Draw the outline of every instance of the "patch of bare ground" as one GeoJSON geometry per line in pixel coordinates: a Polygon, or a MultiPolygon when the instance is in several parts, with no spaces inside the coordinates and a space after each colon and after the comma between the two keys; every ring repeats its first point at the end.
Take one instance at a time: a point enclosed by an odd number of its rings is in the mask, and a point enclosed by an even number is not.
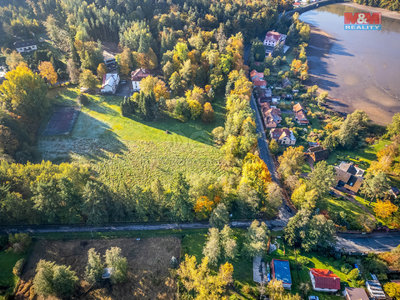
{"type": "Polygon", "coordinates": [[[35,274],[35,269],[39,260],[43,259],[70,266],[77,274],[80,280],[80,285],[73,299],[116,299],[120,300],[131,299],[175,299],[176,285],[170,274],[170,260],[172,256],[179,257],[180,253],[180,239],[173,237],[160,237],[158,238],[148,238],[139,240],[126,238],[122,239],[98,240],[76,240],[64,241],[42,240],[35,243],[34,248],[21,277],[21,282],[17,290],[16,299],[43,299],[33,295],[32,280],[35,274]],[[84,280],[84,274],[87,261],[87,252],[91,248],[104,255],[107,249],[117,246],[122,249],[122,255],[128,259],[128,280],[125,284],[96,286],[92,287],[84,280]]]}

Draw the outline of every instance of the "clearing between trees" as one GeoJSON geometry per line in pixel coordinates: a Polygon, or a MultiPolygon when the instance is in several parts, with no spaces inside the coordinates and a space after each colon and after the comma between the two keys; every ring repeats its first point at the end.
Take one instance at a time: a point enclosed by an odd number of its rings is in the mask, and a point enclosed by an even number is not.
{"type": "Polygon", "coordinates": [[[71,240],[67,241],[57,240],[40,240],[36,242],[30,255],[27,264],[21,277],[22,282],[19,286],[17,293],[16,299],[25,299],[29,297],[31,282],[35,274],[35,269],[38,262],[42,259],[69,266],[76,272],[79,279],[79,289],[76,296],[80,299],[171,299],[176,291],[176,286],[174,281],[169,278],[169,273],[170,261],[172,256],[179,258],[181,245],[180,239],[175,237],[153,237],[155,238],[135,239],[131,238],[88,240],[71,240]],[[93,248],[103,256],[110,247],[117,247],[121,248],[123,256],[127,258],[128,264],[128,279],[126,283],[111,286],[90,287],[88,283],[83,280],[85,269],[87,262],[87,253],[90,248],[93,248]]]}
{"type": "MultiPolygon", "coordinates": [[[[220,167],[222,152],[212,144],[211,132],[215,127],[223,125],[224,117],[223,103],[215,103],[216,121],[211,124],[205,124],[201,121],[189,121],[184,123],[166,116],[162,119],[150,122],[121,116],[119,105],[123,98],[114,96],[89,96],[90,102],[88,106],[82,108],[71,134],[67,136],[39,136],[38,149],[43,159],[55,162],[75,161],[81,164],[89,164],[100,176],[99,180],[105,183],[114,189],[118,189],[121,184],[150,184],[155,178],[167,185],[176,173],[181,172],[189,178],[193,176],[204,174],[222,175],[224,171],[220,167]]],[[[57,104],[68,105],[78,105],[76,101],[79,93],[77,89],[62,88],[52,92],[57,104]]]]}

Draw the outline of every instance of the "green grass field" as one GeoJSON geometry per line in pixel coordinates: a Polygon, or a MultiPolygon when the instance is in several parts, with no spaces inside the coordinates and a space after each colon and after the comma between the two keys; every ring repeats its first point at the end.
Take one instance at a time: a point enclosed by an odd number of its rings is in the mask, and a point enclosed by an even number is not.
{"type": "MultiPolygon", "coordinates": [[[[102,181],[109,185],[114,190],[118,189],[122,183],[130,185],[139,184],[147,184],[158,178],[164,183],[170,183],[171,178],[179,171],[191,178],[203,174],[218,176],[224,173],[220,166],[221,156],[220,150],[212,144],[211,132],[215,127],[223,125],[224,119],[224,110],[222,100],[213,104],[217,120],[211,124],[205,124],[201,121],[191,121],[184,123],[168,117],[151,122],[145,122],[136,117],[129,118],[121,116],[119,104],[123,97],[105,96],[90,96],[90,105],[83,107],[70,136],[62,137],[41,137],[38,146],[44,160],[63,161],[75,161],[81,164],[89,163],[102,181]]],[[[62,88],[50,91],[49,95],[58,104],[76,105],[78,89],[62,88]]]]}
{"type": "Polygon", "coordinates": [[[3,300],[7,294],[12,294],[15,287],[19,279],[19,278],[12,273],[13,268],[16,262],[20,259],[24,257],[24,254],[17,254],[11,251],[2,251],[0,254],[0,287],[4,288],[9,287],[5,292],[6,295],[0,295],[0,300],[3,300]]]}
{"type": "Polygon", "coordinates": [[[337,164],[341,161],[346,161],[353,162],[358,165],[365,170],[370,166],[371,162],[377,159],[376,155],[378,151],[382,149],[386,145],[390,143],[388,140],[381,139],[378,143],[368,146],[364,148],[351,150],[336,150],[331,153],[328,160],[327,160],[329,164],[337,164]]]}

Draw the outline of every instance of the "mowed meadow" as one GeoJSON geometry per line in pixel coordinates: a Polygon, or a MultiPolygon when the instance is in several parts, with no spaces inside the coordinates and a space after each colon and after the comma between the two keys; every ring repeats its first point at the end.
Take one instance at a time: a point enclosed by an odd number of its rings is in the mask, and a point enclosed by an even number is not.
{"type": "MultiPolygon", "coordinates": [[[[211,124],[206,124],[201,121],[190,121],[183,123],[167,116],[151,122],[146,122],[137,117],[130,118],[121,116],[119,105],[123,97],[94,95],[90,97],[90,104],[82,108],[71,133],[66,136],[53,136],[47,137],[40,135],[38,141],[38,150],[43,160],[50,160],[56,163],[66,161],[89,165],[98,174],[100,180],[115,190],[124,185],[146,185],[158,178],[163,184],[169,184],[176,173],[181,172],[189,178],[211,175],[218,177],[224,173],[221,167],[222,152],[212,143],[211,131],[216,127],[224,124],[224,109],[222,100],[218,103],[213,103],[215,114],[215,121],[211,124]]],[[[60,88],[50,91],[49,95],[57,105],[78,105],[77,101],[79,90],[72,88],[60,88]]]]}

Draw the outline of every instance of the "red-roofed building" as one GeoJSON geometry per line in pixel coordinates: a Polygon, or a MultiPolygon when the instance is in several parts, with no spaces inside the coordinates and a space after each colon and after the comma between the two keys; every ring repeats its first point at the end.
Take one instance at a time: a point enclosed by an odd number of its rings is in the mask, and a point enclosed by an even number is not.
{"type": "Polygon", "coordinates": [[[306,112],[302,105],[299,103],[298,103],[293,106],[293,110],[295,115],[295,119],[298,124],[301,125],[308,125],[309,123],[308,118],[307,120],[306,112]]]}
{"type": "Polygon", "coordinates": [[[284,43],[286,39],[286,35],[275,31],[268,31],[265,37],[263,44],[266,46],[274,47],[281,42],[283,42],[284,43]]]}
{"type": "Polygon", "coordinates": [[[254,79],[263,80],[264,78],[264,74],[261,72],[257,72],[256,70],[252,70],[250,73],[250,76],[251,80],[256,80],[254,79]]]}
{"type": "Polygon", "coordinates": [[[151,75],[150,71],[143,68],[139,68],[134,71],[131,72],[131,76],[132,84],[133,91],[140,91],[140,81],[145,78],[151,75]]]}
{"type": "Polygon", "coordinates": [[[316,269],[312,268],[311,270],[310,268],[310,276],[312,284],[314,290],[324,292],[336,292],[340,290],[340,278],[331,271],[326,269],[316,269]]]}
{"type": "Polygon", "coordinates": [[[267,82],[264,80],[260,80],[257,79],[253,80],[253,85],[257,87],[257,86],[261,87],[266,88],[267,82]]]}

